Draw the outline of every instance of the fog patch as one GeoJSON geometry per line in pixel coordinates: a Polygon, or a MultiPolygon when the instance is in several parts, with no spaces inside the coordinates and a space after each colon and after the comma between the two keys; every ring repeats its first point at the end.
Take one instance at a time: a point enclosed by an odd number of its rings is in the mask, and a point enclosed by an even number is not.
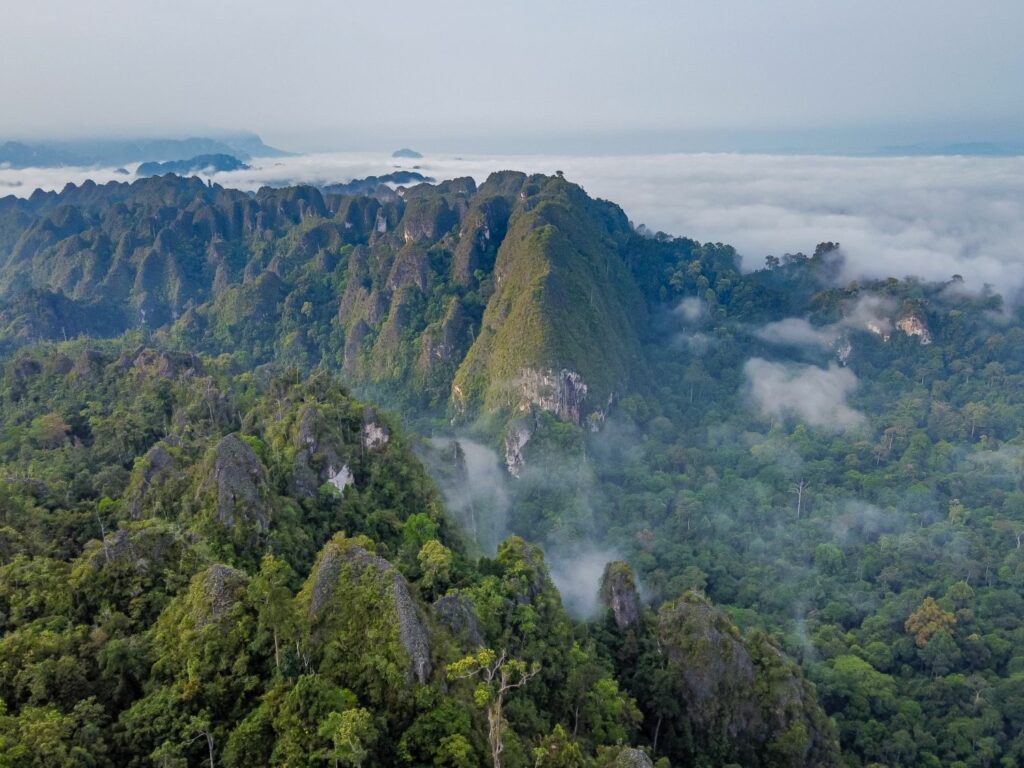
{"type": "Polygon", "coordinates": [[[436,450],[427,457],[427,464],[443,496],[447,511],[470,539],[478,545],[483,552],[494,555],[498,545],[508,534],[508,519],[510,500],[507,484],[508,477],[497,453],[486,445],[463,437],[433,437],[428,442],[436,450]]]}
{"type": "Polygon", "coordinates": [[[856,499],[848,499],[841,503],[841,512],[831,520],[832,533],[836,544],[842,547],[851,547],[876,542],[881,535],[901,531],[906,525],[896,514],[885,512],[876,505],[856,499]]]}
{"type": "Polygon", "coordinates": [[[890,298],[866,292],[844,305],[842,318],[837,322],[822,326],[814,326],[807,319],[793,317],[769,323],[754,330],[754,336],[771,344],[825,350],[835,348],[849,331],[869,332],[888,340],[894,329],[893,317],[896,311],[895,302],[890,298]]]}
{"type": "Polygon", "coordinates": [[[787,318],[782,320],[766,324],[754,332],[755,336],[772,344],[805,347],[816,347],[824,350],[830,348],[838,338],[838,334],[829,326],[822,328],[815,328],[804,318],[787,318]]]}
{"type": "Polygon", "coordinates": [[[836,430],[854,429],[865,422],[865,415],[847,405],[847,397],[855,391],[858,385],[857,377],[848,369],[832,365],[825,369],[815,366],[776,363],[760,358],[752,358],[743,365],[749,399],[762,415],[774,419],[795,419],[815,427],[836,430]]]}
{"type": "Polygon", "coordinates": [[[698,320],[705,314],[706,306],[704,302],[695,297],[688,297],[681,300],[674,309],[675,314],[685,322],[692,323],[698,320]]]}
{"type": "Polygon", "coordinates": [[[611,549],[599,548],[589,543],[580,547],[564,551],[557,551],[548,554],[549,571],[552,579],[559,591],[564,607],[574,618],[585,619],[593,617],[600,607],[599,594],[600,584],[606,565],[610,562],[622,559],[621,555],[611,549]]]}

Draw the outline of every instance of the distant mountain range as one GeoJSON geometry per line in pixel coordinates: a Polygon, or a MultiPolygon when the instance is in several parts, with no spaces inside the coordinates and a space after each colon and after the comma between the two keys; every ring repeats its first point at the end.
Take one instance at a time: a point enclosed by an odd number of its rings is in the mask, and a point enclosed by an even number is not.
{"type": "Polygon", "coordinates": [[[221,172],[241,170],[246,170],[251,167],[234,156],[227,154],[212,154],[210,155],[201,155],[185,160],[161,162],[144,162],[138,167],[136,174],[141,177],[168,174],[187,175],[199,173],[211,174],[221,172]]]}
{"type": "Polygon", "coordinates": [[[140,162],[159,162],[182,161],[205,155],[230,155],[243,161],[255,156],[268,157],[289,156],[287,152],[264,144],[257,134],[244,133],[216,138],[196,137],[181,139],[104,139],[31,142],[9,141],[0,144],[0,165],[14,168],[80,166],[119,166],[140,162]]]}

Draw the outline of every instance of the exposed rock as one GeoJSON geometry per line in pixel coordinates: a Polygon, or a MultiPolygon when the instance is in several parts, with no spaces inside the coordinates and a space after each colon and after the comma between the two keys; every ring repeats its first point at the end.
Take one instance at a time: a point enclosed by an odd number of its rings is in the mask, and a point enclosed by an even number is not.
{"type": "Polygon", "coordinates": [[[213,623],[218,623],[228,615],[233,606],[239,602],[248,580],[245,573],[223,564],[213,564],[193,580],[193,588],[190,592],[190,599],[196,603],[197,613],[197,627],[213,623]]]}
{"type": "Polygon", "coordinates": [[[839,363],[844,366],[847,365],[850,355],[853,350],[852,344],[844,337],[839,337],[834,344],[834,349],[839,363]]]}
{"type": "Polygon", "coordinates": [[[519,423],[510,427],[509,431],[504,440],[505,450],[505,462],[508,472],[515,477],[519,477],[525,464],[523,450],[532,436],[532,431],[526,423],[519,423]]]}
{"type": "Polygon", "coordinates": [[[901,319],[896,322],[896,327],[908,336],[914,336],[919,338],[921,345],[927,345],[932,343],[932,338],[931,333],[922,320],[915,315],[910,315],[901,319]]]}
{"type": "Polygon", "coordinates": [[[625,747],[619,754],[614,764],[615,768],[653,768],[653,764],[649,756],[641,750],[630,747],[625,747]]]}
{"type": "MultiPolygon", "coordinates": [[[[426,684],[432,672],[429,638],[405,579],[391,563],[352,541],[339,536],[326,545],[311,576],[312,582],[309,591],[309,616],[314,623],[327,626],[330,635],[332,626],[330,609],[346,599],[346,590],[369,587],[378,591],[374,598],[375,605],[384,610],[390,600],[396,618],[398,639],[408,659],[405,681],[426,684]]],[[[347,627],[334,630],[346,631],[347,627]]]]}
{"type": "Polygon", "coordinates": [[[290,482],[290,490],[294,495],[310,498],[315,497],[322,483],[329,483],[342,493],[346,487],[354,484],[354,475],[347,456],[347,452],[339,435],[327,424],[321,411],[314,405],[305,405],[300,412],[294,432],[293,440],[296,450],[294,468],[290,482]]]}
{"type": "Polygon", "coordinates": [[[387,427],[378,421],[375,412],[371,409],[367,409],[364,419],[363,432],[363,442],[366,449],[372,451],[380,449],[390,441],[390,433],[387,427]]]}
{"type": "Polygon", "coordinates": [[[328,478],[327,482],[336,488],[339,492],[343,493],[347,487],[354,484],[354,476],[348,464],[344,464],[339,468],[329,467],[328,472],[328,478]]]}
{"type": "Polygon", "coordinates": [[[641,605],[634,576],[628,564],[623,561],[614,561],[606,565],[601,584],[601,597],[605,605],[611,612],[619,630],[624,630],[638,623],[640,619],[641,605]]]}
{"type": "Polygon", "coordinates": [[[556,372],[550,369],[546,370],[524,369],[521,373],[519,383],[521,401],[518,407],[519,411],[527,411],[534,406],[553,413],[561,420],[580,425],[582,405],[587,396],[588,387],[579,373],[566,369],[556,372]]]}
{"type": "Polygon", "coordinates": [[[464,638],[469,647],[476,648],[482,645],[483,641],[479,631],[477,614],[472,599],[464,595],[458,594],[450,594],[440,598],[433,603],[432,608],[438,622],[451,631],[454,635],[464,638]]]}
{"type": "Polygon", "coordinates": [[[121,528],[107,535],[97,548],[83,555],[83,561],[88,563],[92,569],[98,570],[107,568],[128,569],[140,574],[159,574],[170,556],[176,551],[176,536],[169,524],[162,521],[150,521],[142,527],[121,528]]]}
{"type": "Polygon", "coordinates": [[[786,765],[817,766],[838,766],[838,746],[830,722],[818,705],[813,687],[803,677],[797,665],[785,656],[764,633],[756,632],[746,639],[728,617],[697,593],[687,592],[679,599],[663,606],[659,613],[657,633],[659,647],[666,658],[674,692],[684,704],[684,715],[704,749],[711,750],[721,762],[734,762],[747,765],[760,764],[760,756],[780,739],[796,733],[803,734],[799,760],[786,765]]]}
{"type": "Polygon", "coordinates": [[[659,615],[658,633],[669,661],[673,663],[682,697],[687,702],[689,718],[705,728],[712,728],[717,717],[726,716],[728,720],[724,729],[729,738],[735,738],[742,732],[750,732],[759,715],[749,694],[754,686],[754,665],[737,629],[725,615],[695,593],[688,593],[681,598],[664,606],[659,615]],[[729,706],[723,709],[720,702],[730,702],[729,706]]]}
{"type": "Polygon", "coordinates": [[[173,469],[174,462],[172,457],[162,442],[156,444],[149,449],[135,469],[138,474],[137,479],[128,495],[130,517],[136,518],[140,517],[146,494],[150,487],[173,469]]]}
{"type": "Polygon", "coordinates": [[[260,532],[266,532],[269,527],[271,511],[268,495],[266,471],[253,449],[235,433],[222,439],[214,449],[210,471],[201,487],[202,493],[215,493],[215,514],[217,521],[229,529],[235,527],[238,522],[253,524],[260,532]]]}

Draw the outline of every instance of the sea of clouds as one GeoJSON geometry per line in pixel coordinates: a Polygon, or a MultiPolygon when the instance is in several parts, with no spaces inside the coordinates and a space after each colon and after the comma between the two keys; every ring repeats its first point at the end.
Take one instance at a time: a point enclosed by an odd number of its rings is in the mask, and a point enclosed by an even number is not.
{"type": "MultiPolygon", "coordinates": [[[[469,175],[482,182],[493,170],[510,169],[548,173],[560,170],[593,195],[620,203],[633,222],[675,235],[735,245],[749,270],[761,266],[765,255],[801,251],[810,253],[818,242],[839,241],[847,260],[845,279],[914,275],[925,279],[944,280],[961,273],[968,287],[979,288],[988,283],[1007,294],[1024,288],[1024,157],[863,157],[700,154],[617,156],[428,156],[418,160],[396,160],[383,153],[336,153],[253,160],[251,170],[216,174],[216,183],[247,190],[299,182],[323,184],[414,168],[438,180],[469,175]]],[[[0,194],[29,195],[35,188],[60,189],[68,182],[130,180],[112,169],[65,168],[12,170],[0,168],[0,194]]]]}

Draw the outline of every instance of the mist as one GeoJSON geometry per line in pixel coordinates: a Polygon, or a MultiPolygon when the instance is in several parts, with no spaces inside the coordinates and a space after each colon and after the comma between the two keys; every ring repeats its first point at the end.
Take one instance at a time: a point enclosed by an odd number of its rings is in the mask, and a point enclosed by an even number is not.
{"type": "Polygon", "coordinates": [[[582,619],[594,617],[599,609],[599,594],[600,582],[607,564],[623,557],[612,549],[599,547],[589,544],[584,544],[580,547],[572,550],[555,550],[547,556],[551,578],[559,591],[565,608],[574,618],[582,619]]]}
{"type": "Polygon", "coordinates": [[[858,386],[857,377],[848,369],[832,365],[828,368],[806,365],[776,363],[760,358],[751,358],[744,366],[748,394],[752,404],[762,416],[774,419],[799,419],[810,426],[839,431],[853,429],[865,423],[865,415],[847,405],[847,398],[858,386]]]}
{"type": "Polygon", "coordinates": [[[508,534],[508,520],[510,504],[510,494],[506,484],[508,479],[497,453],[485,445],[465,437],[434,437],[428,442],[439,451],[425,458],[442,493],[448,513],[453,517],[467,537],[485,553],[493,555],[498,545],[508,534]]]}

